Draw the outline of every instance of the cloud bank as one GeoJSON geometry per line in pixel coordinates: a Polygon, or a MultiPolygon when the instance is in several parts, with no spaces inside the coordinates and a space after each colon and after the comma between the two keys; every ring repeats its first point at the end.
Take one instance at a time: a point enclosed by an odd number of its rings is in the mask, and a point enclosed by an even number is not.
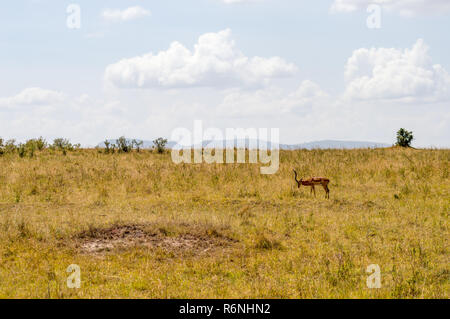
{"type": "Polygon", "coordinates": [[[345,95],[350,98],[367,100],[374,99],[396,99],[408,101],[427,101],[432,102],[445,100],[449,98],[450,76],[446,70],[439,64],[433,64],[428,52],[429,48],[422,39],[418,39],[411,49],[377,48],[363,48],[355,50],[345,66],[345,76],[348,82],[345,95]]]}
{"type": "Polygon", "coordinates": [[[247,57],[237,48],[230,29],[228,29],[215,33],[207,33],[200,36],[192,51],[178,42],[173,42],[167,50],[156,54],[150,53],[145,55],[122,60],[108,66],[105,71],[105,80],[118,88],[166,88],[189,87],[220,87],[259,86],[268,84],[271,79],[287,77],[296,73],[297,69],[295,65],[288,63],[279,57],[264,58],[259,56],[247,57]]]}
{"type": "Polygon", "coordinates": [[[63,93],[56,91],[41,88],[37,87],[31,87],[23,90],[19,93],[13,96],[9,97],[0,98],[0,107],[14,108],[16,107],[34,105],[52,105],[59,102],[63,101],[65,97],[63,93]]]}

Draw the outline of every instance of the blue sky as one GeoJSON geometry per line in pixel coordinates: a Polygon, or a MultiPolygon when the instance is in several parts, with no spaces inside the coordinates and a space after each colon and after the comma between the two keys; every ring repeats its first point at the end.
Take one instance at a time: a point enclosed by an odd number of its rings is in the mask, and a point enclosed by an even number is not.
{"type": "Polygon", "coordinates": [[[191,127],[196,119],[203,120],[206,126],[225,127],[280,127],[281,143],[297,143],[323,139],[365,140],[393,143],[396,129],[402,126],[415,132],[417,146],[449,147],[450,125],[450,46],[446,30],[450,30],[450,3],[442,0],[355,0],[301,1],[243,0],[232,3],[222,0],[160,1],[87,1],[20,0],[0,4],[0,137],[22,140],[41,135],[49,139],[62,136],[85,145],[94,145],[104,139],[122,135],[146,139],[162,136],[170,137],[171,131],[178,126],[191,127]],[[379,2],[385,4],[379,7],[381,28],[369,29],[366,24],[368,4],[379,2]],[[69,29],[66,24],[68,4],[79,4],[81,28],[69,29]]]}

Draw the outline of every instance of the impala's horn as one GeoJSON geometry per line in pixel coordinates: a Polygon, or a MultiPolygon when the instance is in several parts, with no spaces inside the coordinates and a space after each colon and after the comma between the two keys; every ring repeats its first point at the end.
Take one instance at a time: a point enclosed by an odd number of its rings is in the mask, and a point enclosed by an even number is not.
{"type": "Polygon", "coordinates": [[[293,171],[295,175],[294,174],[294,178],[298,185],[299,188],[301,184],[301,179],[300,181],[298,180],[297,179],[297,173],[294,169],[293,171]]]}

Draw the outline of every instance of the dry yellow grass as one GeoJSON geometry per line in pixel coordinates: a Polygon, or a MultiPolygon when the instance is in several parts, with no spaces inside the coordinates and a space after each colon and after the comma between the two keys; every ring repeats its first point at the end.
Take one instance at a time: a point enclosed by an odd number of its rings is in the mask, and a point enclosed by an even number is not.
{"type": "Polygon", "coordinates": [[[94,150],[77,150],[64,156],[60,152],[49,150],[35,153],[34,158],[20,158],[16,155],[0,156],[0,297],[7,298],[282,298],[449,298],[448,218],[449,214],[449,150],[420,150],[391,148],[374,150],[340,150],[282,151],[280,169],[276,175],[259,175],[259,164],[192,164],[174,165],[169,155],[146,152],[127,154],[100,154],[94,150]],[[143,235],[126,247],[106,252],[82,251],[83,241],[95,238],[118,225],[135,225],[143,235]],[[297,189],[293,178],[292,167],[304,176],[319,175],[330,178],[330,200],[325,200],[323,189],[317,188],[317,198],[311,197],[307,188],[297,189]],[[72,263],[81,267],[81,289],[70,289],[66,286],[67,268],[72,263]],[[368,289],[366,267],[377,263],[381,269],[382,288],[368,289]],[[139,240],[152,237],[164,242],[159,246],[141,246],[139,240]]]}

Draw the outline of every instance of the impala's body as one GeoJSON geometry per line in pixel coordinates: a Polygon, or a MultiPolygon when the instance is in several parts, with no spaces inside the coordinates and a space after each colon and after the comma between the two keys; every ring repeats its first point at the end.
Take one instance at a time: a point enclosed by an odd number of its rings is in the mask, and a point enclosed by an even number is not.
{"type": "Polygon", "coordinates": [[[314,192],[314,196],[316,196],[315,189],[315,185],[321,185],[324,189],[326,194],[325,195],[326,198],[329,198],[329,190],[328,185],[330,181],[328,178],[320,177],[313,177],[306,179],[301,178],[299,181],[297,178],[297,173],[294,169],[294,174],[295,174],[294,178],[298,185],[299,189],[301,185],[306,186],[310,186],[311,188],[311,192],[314,192]]]}

